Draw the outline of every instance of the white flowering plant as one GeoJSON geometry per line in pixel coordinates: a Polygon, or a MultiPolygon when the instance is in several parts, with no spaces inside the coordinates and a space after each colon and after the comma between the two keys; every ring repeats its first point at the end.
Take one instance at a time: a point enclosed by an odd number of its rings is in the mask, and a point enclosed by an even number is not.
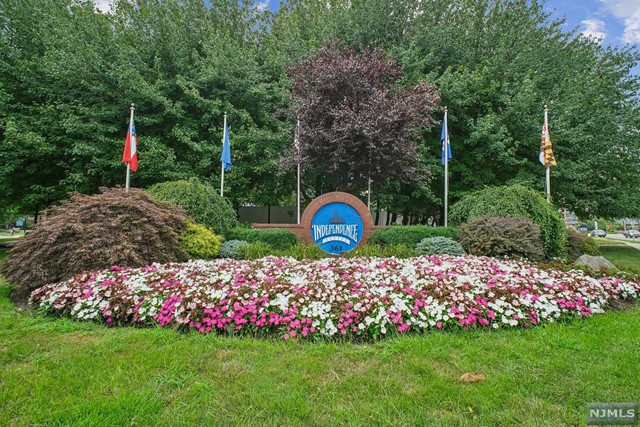
{"type": "Polygon", "coordinates": [[[30,303],[43,313],[61,315],[113,325],[159,326],[202,332],[269,334],[288,339],[315,337],[373,338],[412,331],[521,327],[525,328],[602,313],[615,300],[636,300],[640,294],[640,282],[612,277],[593,278],[580,271],[543,270],[528,262],[484,257],[442,255],[404,259],[363,257],[297,261],[292,258],[268,257],[253,261],[226,259],[191,261],[186,263],[154,264],[140,268],[113,267],[107,270],[85,273],[63,282],[42,287],[32,293],[30,303]]]}

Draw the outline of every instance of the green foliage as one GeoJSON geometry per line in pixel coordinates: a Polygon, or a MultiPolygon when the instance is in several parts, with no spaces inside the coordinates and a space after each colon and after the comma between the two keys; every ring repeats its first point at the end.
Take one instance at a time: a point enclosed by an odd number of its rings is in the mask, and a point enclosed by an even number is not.
{"type": "Polygon", "coordinates": [[[594,238],[586,236],[584,243],[583,249],[583,253],[587,254],[588,255],[601,255],[600,248],[594,238]]]}
{"type": "Polygon", "coordinates": [[[451,222],[459,224],[466,222],[476,217],[489,215],[496,216],[508,216],[530,219],[538,225],[542,232],[544,243],[544,254],[547,259],[563,258],[567,238],[565,225],[561,216],[553,205],[547,202],[545,198],[538,192],[520,185],[502,187],[491,187],[469,194],[452,206],[450,213],[451,222]]]}
{"type": "Polygon", "coordinates": [[[241,246],[239,250],[241,259],[248,260],[254,260],[262,258],[268,256],[276,256],[276,250],[272,247],[265,243],[261,241],[255,241],[242,246],[241,246]]]}
{"type": "Polygon", "coordinates": [[[331,256],[314,244],[297,244],[284,250],[276,251],[275,254],[277,256],[289,256],[294,258],[298,260],[309,259],[317,260],[318,259],[326,258],[331,256]]]}
{"type": "Polygon", "coordinates": [[[383,246],[398,244],[404,244],[413,248],[422,240],[426,238],[440,236],[452,239],[456,239],[457,235],[457,229],[452,227],[435,227],[417,225],[413,226],[390,226],[375,231],[369,238],[369,243],[374,244],[379,244],[383,246]]]}
{"type": "MultiPolygon", "coordinates": [[[[275,12],[256,13],[256,2],[220,1],[116,1],[111,13],[95,12],[94,2],[65,0],[38,1],[4,0],[0,9],[0,61],[0,204],[32,214],[66,197],[69,191],[96,193],[101,186],[123,185],[123,166],[120,162],[131,102],[136,102],[136,125],[139,137],[140,170],[132,176],[132,185],[145,188],[156,183],[195,176],[218,188],[223,115],[227,110],[234,164],[225,183],[225,191],[235,207],[245,203],[281,205],[290,200],[294,189],[293,168],[281,169],[281,157],[291,153],[294,120],[282,112],[291,111],[290,82],[285,69],[313,56],[326,41],[337,40],[357,51],[384,49],[388,59],[404,69],[401,85],[436,84],[449,111],[449,129],[454,145],[454,160],[449,166],[455,189],[450,203],[482,187],[519,183],[542,191],[544,171],[536,159],[544,102],[549,104],[550,132],[559,166],[552,170],[554,204],[586,217],[640,216],[640,138],[638,121],[640,79],[631,71],[640,58],[637,46],[610,48],[582,37],[548,14],[543,1],[479,0],[435,1],[388,1],[330,2],[295,0],[283,2],[275,12]]],[[[430,172],[434,180],[418,187],[391,180],[377,183],[373,206],[420,221],[441,221],[442,201],[439,128],[434,132],[426,132],[416,139],[419,167],[430,172]]],[[[328,189],[331,177],[318,175],[317,180],[303,179],[303,204],[328,189]]],[[[390,129],[372,135],[353,132],[356,145],[390,129]]],[[[400,146],[410,141],[389,141],[400,146]]]]}
{"type": "Polygon", "coordinates": [[[419,242],[416,247],[416,253],[419,255],[431,255],[446,254],[458,256],[465,255],[465,252],[461,244],[456,241],[446,237],[437,236],[437,237],[426,238],[419,242]]]}
{"type": "Polygon", "coordinates": [[[384,245],[369,242],[366,244],[356,248],[345,255],[345,256],[350,258],[359,256],[370,257],[378,257],[385,258],[389,257],[404,258],[410,258],[416,256],[415,250],[410,246],[403,243],[384,245]]]}
{"type": "Polygon", "coordinates": [[[468,253],[475,255],[501,257],[523,257],[535,261],[544,259],[544,254],[540,227],[531,220],[525,218],[509,217],[483,216],[474,218],[459,227],[459,233],[460,243],[468,253]]]}
{"type": "Polygon", "coordinates": [[[223,239],[222,236],[217,235],[203,225],[188,222],[186,228],[181,234],[181,238],[180,245],[190,257],[208,260],[215,258],[219,253],[221,245],[223,239]]]}
{"type": "MultiPolygon", "coordinates": [[[[242,259],[251,260],[258,259],[267,256],[288,257],[292,257],[298,260],[308,259],[315,260],[334,256],[325,252],[314,244],[297,244],[284,249],[276,249],[260,241],[244,245],[239,249],[242,259]]],[[[366,244],[346,253],[342,256],[349,258],[358,257],[375,257],[386,258],[390,257],[403,258],[415,257],[415,250],[407,245],[399,244],[383,246],[378,244],[366,244]]]]}
{"type": "Polygon", "coordinates": [[[259,229],[239,227],[235,227],[228,232],[226,236],[228,240],[243,240],[250,243],[257,242],[261,242],[275,249],[286,249],[296,244],[297,242],[297,238],[295,234],[288,230],[282,229],[259,229]]]}
{"type": "Polygon", "coordinates": [[[237,225],[237,218],[236,213],[229,201],[219,195],[219,190],[215,189],[211,184],[203,182],[196,178],[160,183],[151,186],[148,190],[153,197],[159,200],[170,202],[179,206],[199,224],[202,224],[219,234],[224,234],[237,225]]]}
{"type": "Polygon", "coordinates": [[[601,255],[596,241],[592,238],[580,233],[572,228],[567,228],[567,237],[566,252],[569,260],[573,261],[584,254],[593,255],[601,255]]]}
{"type": "Polygon", "coordinates": [[[242,253],[241,251],[244,246],[248,245],[248,242],[243,240],[227,240],[222,243],[220,249],[219,253],[219,257],[223,258],[227,258],[240,259],[242,253]]]}
{"type": "Polygon", "coordinates": [[[153,200],[145,191],[133,189],[126,193],[124,189],[104,189],[102,193],[90,196],[74,194],[69,201],[49,209],[45,219],[31,232],[22,237],[11,251],[11,255],[0,267],[2,272],[11,283],[18,285],[19,297],[26,297],[29,291],[48,283],[59,282],[82,272],[108,268],[114,265],[138,267],[156,262],[165,263],[187,260],[187,255],[180,245],[180,235],[186,226],[187,217],[174,206],[153,200]]]}

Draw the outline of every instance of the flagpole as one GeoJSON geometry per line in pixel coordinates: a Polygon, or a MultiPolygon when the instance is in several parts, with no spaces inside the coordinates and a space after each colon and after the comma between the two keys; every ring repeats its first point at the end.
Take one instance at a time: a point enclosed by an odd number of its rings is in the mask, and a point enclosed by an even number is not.
{"type": "Polygon", "coordinates": [[[131,164],[127,163],[126,176],[126,181],[125,186],[126,192],[128,192],[130,187],[130,165],[131,164]]]}
{"type": "Polygon", "coordinates": [[[444,163],[444,227],[448,227],[448,155],[449,145],[448,124],[447,119],[448,113],[448,109],[445,105],[444,112],[445,112],[444,125],[447,126],[446,133],[446,138],[444,142],[445,146],[443,147],[444,163]]]}
{"type": "MultiPolygon", "coordinates": [[[[130,160],[127,164],[126,177],[126,181],[125,186],[126,192],[128,192],[130,188],[130,160]]],[[[131,125],[133,122],[134,111],[135,107],[134,103],[131,103],[130,112],[130,123],[128,131],[129,135],[132,132],[131,125]]]]}
{"type": "Polygon", "coordinates": [[[368,181],[367,201],[367,206],[368,210],[371,210],[371,178],[369,178],[368,181]]]}
{"type": "Polygon", "coordinates": [[[301,175],[301,168],[299,155],[300,151],[299,130],[300,123],[299,118],[297,120],[295,134],[296,156],[297,154],[297,224],[300,224],[301,218],[301,199],[300,195],[301,175]]]}
{"type": "MultiPolygon", "coordinates": [[[[223,197],[224,179],[224,170],[225,168],[224,161],[221,161],[221,181],[220,196],[223,197]]],[[[224,116],[223,136],[222,140],[223,148],[224,151],[225,134],[227,131],[226,120],[227,122],[227,114],[225,111],[224,116]]]]}
{"type": "MultiPolygon", "coordinates": [[[[547,200],[550,204],[551,198],[551,192],[550,188],[551,184],[550,175],[550,164],[546,164],[548,165],[545,165],[546,172],[546,182],[547,200]]],[[[544,126],[546,130],[546,134],[547,134],[549,133],[548,122],[548,107],[545,103],[544,108],[545,106],[544,113],[544,126]]]]}

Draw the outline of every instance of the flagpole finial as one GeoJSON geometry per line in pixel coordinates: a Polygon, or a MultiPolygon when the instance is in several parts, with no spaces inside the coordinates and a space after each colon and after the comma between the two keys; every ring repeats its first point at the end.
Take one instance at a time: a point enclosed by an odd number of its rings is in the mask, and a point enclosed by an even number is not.
{"type": "Polygon", "coordinates": [[[133,103],[131,103],[131,105],[130,109],[133,110],[135,109],[135,104],[133,103]]]}
{"type": "Polygon", "coordinates": [[[446,112],[448,111],[448,107],[446,105],[444,108],[445,113],[446,112]]]}
{"type": "Polygon", "coordinates": [[[546,104],[544,104],[544,109],[547,110],[548,109],[548,105],[546,104]]]}

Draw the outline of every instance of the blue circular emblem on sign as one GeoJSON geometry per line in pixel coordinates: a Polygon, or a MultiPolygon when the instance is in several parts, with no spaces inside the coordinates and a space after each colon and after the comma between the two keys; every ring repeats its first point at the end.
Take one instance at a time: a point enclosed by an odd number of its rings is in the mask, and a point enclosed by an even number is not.
{"type": "Polygon", "coordinates": [[[362,238],[363,230],[363,222],[359,213],[351,206],[345,203],[334,202],[322,206],[314,215],[311,222],[311,236],[314,242],[324,251],[328,253],[338,255],[349,251],[355,248],[362,238]]]}

